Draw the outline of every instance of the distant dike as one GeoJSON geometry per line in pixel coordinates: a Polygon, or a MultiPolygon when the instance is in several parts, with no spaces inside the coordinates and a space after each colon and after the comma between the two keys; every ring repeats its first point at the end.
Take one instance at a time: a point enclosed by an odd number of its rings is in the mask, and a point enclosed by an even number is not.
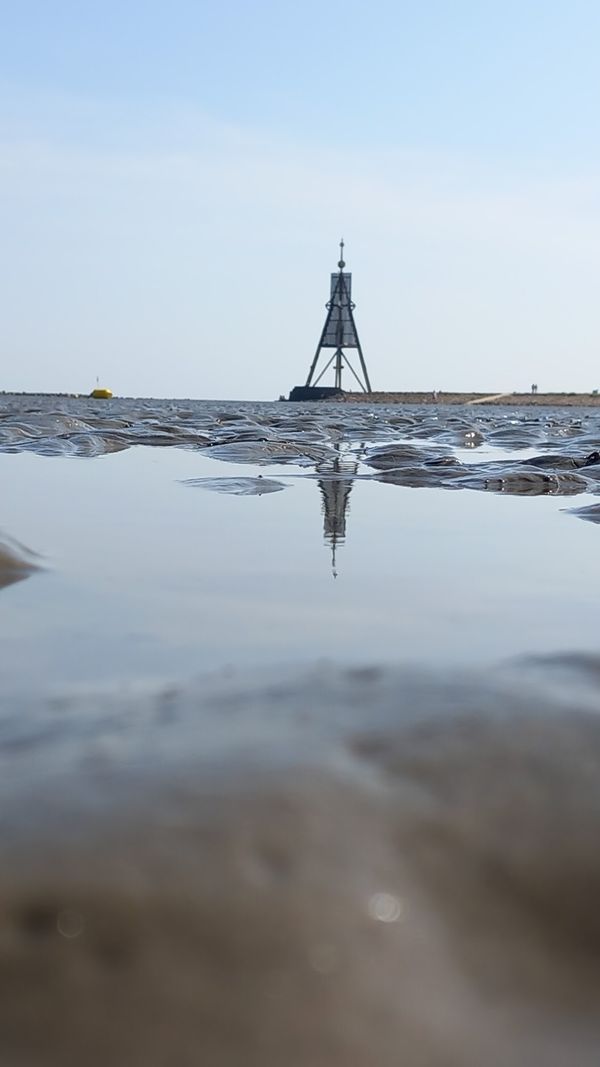
{"type": "MultiPolygon", "coordinates": [[[[391,405],[470,405],[524,407],[554,407],[558,406],[589,407],[600,406],[600,395],[594,392],[588,393],[565,392],[559,393],[527,393],[509,392],[493,394],[479,393],[433,391],[423,392],[389,392],[378,391],[370,393],[356,392],[347,392],[325,398],[329,403],[391,405]]],[[[0,397],[38,397],[80,399],[90,399],[89,394],[58,392],[0,390],[0,397]]],[[[116,399],[159,400],[164,399],[173,400],[180,399],[218,402],[215,398],[131,397],[120,397],[116,399]]],[[[225,403],[235,403],[235,400],[219,401],[225,403]]]]}
{"type": "Polygon", "coordinates": [[[348,392],[333,399],[337,403],[361,403],[387,405],[397,404],[408,405],[470,405],[524,407],[533,406],[537,407],[558,406],[590,407],[600,406],[600,395],[596,393],[576,393],[572,392],[552,393],[527,393],[509,392],[492,394],[459,392],[430,391],[428,392],[372,392],[368,394],[355,392],[348,392]]]}

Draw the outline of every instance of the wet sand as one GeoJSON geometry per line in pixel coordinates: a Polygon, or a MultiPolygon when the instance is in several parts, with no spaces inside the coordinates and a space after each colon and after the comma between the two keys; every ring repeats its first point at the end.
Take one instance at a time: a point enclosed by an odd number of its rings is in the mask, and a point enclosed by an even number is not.
{"type": "Polygon", "coordinates": [[[597,995],[600,973],[598,829],[600,825],[599,569],[600,413],[561,406],[534,411],[492,406],[244,405],[42,398],[0,399],[0,470],[3,486],[0,587],[0,1063],[9,1067],[363,1067],[564,1067],[595,1067],[600,1053],[597,995]]]}
{"type": "Polygon", "coordinates": [[[127,692],[107,687],[42,701],[17,701],[0,722],[2,836],[0,844],[0,1060],[11,1067],[194,1067],[205,1063],[215,1067],[465,1067],[596,1066],[600,1047],[597,993],[600,981],[599,864],[600,782],[599,659],[567,658],[509,665],[483,673],[316,669],[229,678],[204,677],[192,685],[127,692]]]}

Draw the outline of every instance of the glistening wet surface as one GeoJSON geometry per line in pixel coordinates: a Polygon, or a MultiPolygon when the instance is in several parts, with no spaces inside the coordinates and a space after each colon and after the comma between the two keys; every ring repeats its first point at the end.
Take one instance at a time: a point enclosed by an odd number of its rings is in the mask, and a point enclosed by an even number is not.
{"type": "Polygon", "coordinates": [[[391,661],[478,664],[521,653],[598,650],[600,419],[597,410],[422,408],[161,401],[4,397],[0,403],[0,470],[3,484],[0,620],[0,681],[5,689],[146,678],[176,678],[223,668],[329,658],[352,664],[391,661]]]}
{"type": "Polygon", "coordinates": [[[398,1061],[432,1067],[596,1067],[598,1048],[600,737],[598,627],[600,425],[596,411],[264,405],[23,397],[0,403],[0,527],[0,1062],[31,1067],[195,1067],[200,1062],[216,1067],[397,1067],[398,1061]]]}

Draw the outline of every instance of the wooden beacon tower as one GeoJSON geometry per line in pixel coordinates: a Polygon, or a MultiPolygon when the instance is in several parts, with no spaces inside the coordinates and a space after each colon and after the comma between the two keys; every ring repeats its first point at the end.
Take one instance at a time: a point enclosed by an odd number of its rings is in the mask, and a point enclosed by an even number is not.
{"type": "Polygon", "coordinates": [[[371,386],[354,318],[355,305],[351,297],[352,275],[344,269],[346,265],[343,257],[344,243],[343,238],[340,242],[340,258],[338,264],[338,272],[331,274],[330,297],[326,305],[327,314],[312,363],[304,386],[296,386],[290,394],[289,400],[324,399],[342,392],[342,375],[344,368],[348,369],[364,393],[371,393],[371,386]],[[334,385],[329,387],[318,385],[333,364],[334,370],[334,385]],[[351,363],[347,353],[351,349],[357,350],[360,369],[360,374],[351,363]],[[317,367],[322,356],[325,362],[322,368],[317,367]],[[325,350],[334,349],[328,360],[325,350]]]}
{"type": "Polygon", "coordinates": [[[344,271],[346,265],[343,257],[344,243],[343,238],[340,242],[340,258],[338,264],[339,272],[331,274],[331,285],[330,298],[326,306],[327,315],[312,364],[305,385],[311,387],[321,353],[325,349],[334,349],[333,355],[329,359],[313,383],[317,385],[333,362],[335,371],[334,388],[342,389],[342,372],[344,365],[348,368],[364,392],[371,393],[371,386],[353,314],[355,306],[351,298],[352,274],[344,271]],[[345,349],[357,349],[362,375],[362,379],[351,364],[345,349]]]}

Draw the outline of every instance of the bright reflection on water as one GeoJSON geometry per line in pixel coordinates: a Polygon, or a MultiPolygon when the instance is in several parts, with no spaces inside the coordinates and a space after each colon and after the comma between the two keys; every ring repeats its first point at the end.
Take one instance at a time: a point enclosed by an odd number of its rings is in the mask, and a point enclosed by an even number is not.
{"type": "Polygon", "coordinates": [[[351,663],[416,660],[440,663],[474,663],[516,654],[570,649],[599,651],[600,528],[564,513],[565,508],[593,503],[598,497],[507,496],[481,492],[415,489],[362,477],[351,455],[311,468],[227,463],[180,448],[135,447],[94,459],[41,456],[27,452],[0,456],[3,490],[2,531],[41,555],[46,569],[0,590],[0,681],[5,688],[87,681],[184,676],[213,669],[328,657],[351,663]],[[251,483],[239,492],[214,492],[188,482],[206,478],[256,478],[281,482],[286,489],[253,495],[251,483]]]}

